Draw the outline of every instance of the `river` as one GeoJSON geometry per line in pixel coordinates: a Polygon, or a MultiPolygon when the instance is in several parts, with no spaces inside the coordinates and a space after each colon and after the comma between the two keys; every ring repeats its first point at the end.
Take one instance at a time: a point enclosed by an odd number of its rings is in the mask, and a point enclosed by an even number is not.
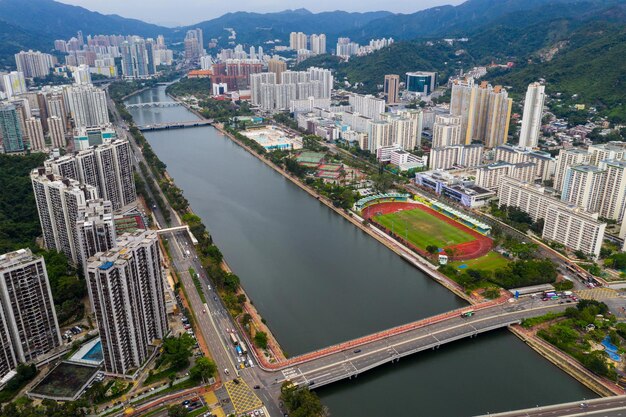
{"type": "MultiPolygon", "coordinates": [[[[295,355],[462,306],[467,304],[339,216],[210,126],[166,131],[147,132],[146,137],[196,212],[203,220],[233,271],[239,276],[246,291],[288,355],[295,355]]],[[[321,389],[319,394],[334,416],[463,416],[594,397],[593,393],[542,358],[509,332],[499,331],[474,339],[454,343],[434,352],[423,353],[362,375],[355,381],[347,381],[321,389]]],[[[197,117],[182,107],[132,109],[131,113],[138,125],[193,120],[197,117]]],[[[170,101],[161,86],[130,97],[126,103],[170,101]]]]}

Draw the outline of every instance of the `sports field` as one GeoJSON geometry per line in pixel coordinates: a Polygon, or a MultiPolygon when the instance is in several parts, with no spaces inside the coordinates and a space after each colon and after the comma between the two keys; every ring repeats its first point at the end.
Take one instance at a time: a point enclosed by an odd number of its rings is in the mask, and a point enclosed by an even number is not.
{"type": "Polygon", "coordinates": [[[418,209],[414,209],[376,216],[375,217],[376,222],[380,224],[419,248],[425,250],[427,246],[433,245],[442,248],[459,244],[471,241],[475,239],[474,237],[463,230],[448,223],[436,217],[425,211],[418,209]]]}
{"type": "Polygon", "coordinates": [[[449,256],[455,261],[469,260],[481,257],[489,253],[493,246],[493,241],[489,238],[463,224],[460,223],[425,205],[406,202],[383,202],[368,206],[362,210],[361,215],[365,219],[369,219],[374,223],[394,236],[405,244],[424,256],[432,256],[426,252],[426,246],[433,245],[440,249],[444,249],[449,256]]]}

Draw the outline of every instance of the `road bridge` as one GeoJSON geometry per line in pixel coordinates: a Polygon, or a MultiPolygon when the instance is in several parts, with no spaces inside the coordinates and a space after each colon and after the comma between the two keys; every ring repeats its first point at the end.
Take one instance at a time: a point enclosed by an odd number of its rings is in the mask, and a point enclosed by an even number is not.
{"type": "Polygon", "coordinates": [[[191,241],[194,245],[198,245],[198,241],[193,234],[190,229],[188,225],[183,225],[185,226],[169,227],[171,228],[161,229],[157,230],[157,234],[165,234],[173,232],[181,231],[185,231],[188,234],[191,241]]]}
{"type": "Polygon", "coordinates": [[[492,414],[488,414],[489,417],[535,417],[548,416],[553,417],[594,416],[611,417],[626,416],[626,395],[578,401],[546,406],[538,406],[526,409],[492,414]]]}
{"type": "MultiPolygon", "coordinates": [[[[508,296],[500,299],[445,313],[330,347],[296,357],[282,362],[270,363],[263,357],[257,357],[259,367],[266,371],[264,375],[257,374],[269,390],[278,392],[282,383],[288,380],[297,385],[317,388],[344,379],[356,378],[359,374],[387,363],[397,362],[403,357],[426,350],[437,349],[444,344],[465,338],[474,337],[482,333],[520,323],[524,318],[542,315],[548,312],[564,310],[566,305],[554,301],[524,300],[508,301],[508,296]],[[473,310],[475,314],[470,317],[462,317],[462,313],[473,310]]],[[[249,370],[242,370],[242,374],[246,374],[249,370]]]]}
{"type": "Polygon", "coordinates": [[[164,102],[147,102],[130,104],[126,104],[126,108],[145,108],[166,107],[173,107],[182,106],[182,104],[178,102],[174,101],[168,101],[164,102]]]}
{"type": "Polygon", "coordinates": [[[137,126],[138,129],[142,131],[152,131],[172,129],[177,129],[195,127],[205,126],[213,124],[212,118],[207,120],[198,120],[182,122],[162,123],[151,125],[147,125],[137,126]]]}

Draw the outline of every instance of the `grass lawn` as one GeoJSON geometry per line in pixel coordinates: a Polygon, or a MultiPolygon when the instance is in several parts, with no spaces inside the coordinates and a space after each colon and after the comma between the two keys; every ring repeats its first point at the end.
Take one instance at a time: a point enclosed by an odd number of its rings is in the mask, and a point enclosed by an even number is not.
{"type": "Polygon", "coordinates": [[[468,267],[465,269],[485,270],[494,271],[501,268],[505,267],[509,261],[509,260],[498,253],[491,251],[487,255],[467,261],[451,262],[450,265],[456,268],[461,265],[465,264],[468,267]]]}
{"type": "Polygon", "coordinates": [[[425,250],[427,246],[432,245],[442,248],[474,240],[473,236],[422,210],[417,209],[375,216],[375,220],[386,228],[395,232],[398,236],[405,237],[406,230],[406,240],[419,248],[425,250]]]}

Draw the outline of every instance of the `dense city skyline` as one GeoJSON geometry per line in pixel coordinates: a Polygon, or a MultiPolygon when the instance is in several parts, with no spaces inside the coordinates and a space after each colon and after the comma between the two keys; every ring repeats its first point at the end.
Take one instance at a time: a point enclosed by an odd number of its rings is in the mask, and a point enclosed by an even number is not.
{"type": "Polygon", "coordinates": [[[248,0],[234,4],[196,0],[123,3],[119,0],[0,0],[0,117],[0,417],[85,417],[90,416],[215,417],[442,416],[522,417],[600,415],[621,417],[626,405],[626,111],[622,92],[626,43],[626,0],[407,0],[304,4],[296,1],[248,0]]]}
{"type": "Polygon", "coordinates": [[[339,7],[336,2],[329,0],[324,0],[313,3],[297,0],[284,1],[272,0],[244,0],[235,4],[225,3],[212,4],[201,0],[189,0],[185,2],[185,7],[181,9],[177,3],[166,0],[151,1],[148,8],[143,2],[127,2],[123,0],[113,0],[105,2],[98,0],[63,0],[62,3],[79,6],[105,14],[117,14],[124,17],[133,18],[160,25],[172,27],[183,25],[188,25],[216,18],[230,12],[245,11],[263,13],[277,12],[289,9],[305,8],[315,13],[326,11],[344,10],[351,12],[363,12],[384,10],[396,13],[412,13],[432,7],[444,5],[455,5],[462,4],[463,0],[420,0],[416,1],[404,0],[383,3],[373,0],[343,2],[339,7]]]}

